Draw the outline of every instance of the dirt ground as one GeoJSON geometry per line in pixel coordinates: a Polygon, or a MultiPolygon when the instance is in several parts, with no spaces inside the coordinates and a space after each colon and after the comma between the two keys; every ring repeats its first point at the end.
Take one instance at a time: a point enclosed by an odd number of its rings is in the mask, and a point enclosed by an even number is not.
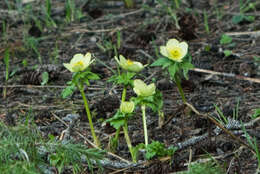
{"type": "MultiPolygon", "coordinates": [[[[115,86],[107,81],[112,74],[111,68],[116,69],[115,53],[113,45],[118,45],[118,35],[120,35],[120,44],[117,48],[117,53],[134,60],[147,64],[153,63],[157,58],[159,46],[164,45],[168,39],[175,38],[187,42],[195,69],[189,72],[189,80],[183,80],[182,85],[188,102],[202,114],[207,114],[215,118],[219,118],[214,104],[218,106],[225,116],[229,118],[230,131],[237,137],[246,142],[243,132],[232,123],[253,123],[247,127],[247,132],[259,141],[260,129],[258,120],[254,121],[251,117],[256,109],[260,108],[260,2],[251,0],[250,3],[256,3],[255,7],[242,13],[243,9],[237,0],[183,1],[178,9],[174,9],[171,1],[148,1],[144,3],[137,0],[134,8],[125,8],[123,2],[110,0],[104,1],[76,1],[76,6],[81,12],[81,16],[66,23],[65,2],[58,0],[52,0],[51,18],[56,25],[48,26],[45,21],[44,2],[37,0],[30,2],[21,1],[20,6],[16,7],[14,1],[10,1],[10,6],[4,1],[0,1],[0,32],[1,36],[0,49],[0,93],[3,94],[5,86],[7,91],[6,96],[1,95],[0,106],[0,120],[11,126],[18,124],[26,113],[31,112],[37,125],[45,137],[49,134],[59,137],[66,126],[60,119],[71,113],[77,113],[81,116],[74,128],[92,142],[91,135],[82,99],[79,92],[75,92],[72,96],[66,99],[61,99],[61,93],[72,74],[61,65],[70,61],[74,54],[90,52],[95,56],[96,61],[91,67],[93,71],[101,76],[101,80],[91,81],[91,85],[86,88],[87,96],[94,119],[95,127],[104,147],[108,146],[109,138],[115,134],[115,130],[107,124],[102,124],[102,121],[111,117],[119,107],[122,90],[122,86],[115,86]],[[4,52],[8,47],[10,54],[9,80],[5,82],[4,52]],[[223,34],[232,37],[232,43],[220,43],[223,34]],[[48,72],[49,78],[47,84],[41,85],[43,72],[48,72]],[[237,117],[233,118],[233,112],[238,105],[238,112],[237,117]],[[178,22],[173,18],[177,16],[178,22]],[[31,11],[29,4],[33,7],[31,11]]],[[[155,140],[162,142],[168,147],[172,145],[180,147],[171,160],[153,160],[144,168],[133,167],[125,169],[120,173],[168,173],[186,170],[189,160],[196,161],[209,159],[209,155],[217,160],[223,167],[227,173],[248,174],[255,173],[257,166],[257,159],[249,149],[225,132],[216,134],[217,125],[204,117],[195,113],[188,116],[176,86],[165,72],[158,68],[148,66],[142,73],[140,77],[148,83],[156,82],[156,86],[163,93],[165,122],[162,128],[158,128],[158,116],[149,110],[147,112],[148,133],[150,141],[155,140]],[[194,140],[200,136],[205,136],[199,140],[194,140]],[[186,141],[191,141],[189,145],[184,145],[186,141]]],[[[135,117],[129,123],[129,132],[133,145],[143,143],[143,133],[141,112],[137,109],[135,117]]],[[[120,144],[115,154],[124,159],[132,161],[122,132],[120,136],[120,144]]],[[[73,133],[71,137],[92,147],[85,139],[73,133]]],[[[136,94],[129,88],[127,94],[127,99],[136,94]]],[[[106,173],[120,170],[115,168],[105,168],[106,173]]]]}

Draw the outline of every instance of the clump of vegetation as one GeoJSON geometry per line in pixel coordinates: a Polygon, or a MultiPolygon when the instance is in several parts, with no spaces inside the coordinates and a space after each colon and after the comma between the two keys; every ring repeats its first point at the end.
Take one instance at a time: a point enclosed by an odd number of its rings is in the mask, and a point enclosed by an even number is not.
{"type": "Polygon", "coordinates": [[[181,174],[199,174],[203,173],[208,174],[221,174],[225,173],[223,169],[218,165],[217,165],[213,162],[209,162],[205,163],[197,163],[193,164],[190,166],[188,171],[181,174]]]}
{"type": "Polygon", "coordinates": [[[73,170],[73,173],[78,173],[83,170],[84,164],[82,161],[82,158],[86,159],[89,168],[93,173],[93,161],[98,164],[98,161],[103,158],[104,152],[96,149],[88,149],[85,145],[69,142],[65,143],[55,140],[55,138],[51,136],[50,140],[47,141],[43,139],[39,131],[35,127],[28,124],[22,124],[16,127],[8,127],[0,122],[0,164],[0,171],[3,173],[35,174],[42,173],[46,173],[56,168],[60,174],[65,169],[73,170]]]}

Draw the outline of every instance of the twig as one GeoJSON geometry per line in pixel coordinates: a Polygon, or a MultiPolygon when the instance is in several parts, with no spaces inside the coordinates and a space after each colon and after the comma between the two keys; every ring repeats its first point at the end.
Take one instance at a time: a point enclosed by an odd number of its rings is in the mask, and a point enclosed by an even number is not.
{"type": "Polygon", "coordinates": [[[226,35],[233,36],[239,36],[248,35],[256,37],[259,37],[260,35],[260,30],[258,31],[244,32],[229,32],[225,33],[226,35]]]}
{"type": "Polygon", "coordinates": [[[195,69],[191,69],[193,70],[191,71],[200,72],[216,75],[219,75],[227,77],[232,77],[239,80],[243,80],[252,82],[256,83],[260,83],[260,79],[246,77],[230,73],[217,72],[215,71],[203,69],[197,68],[193,68],[195,69]]]}

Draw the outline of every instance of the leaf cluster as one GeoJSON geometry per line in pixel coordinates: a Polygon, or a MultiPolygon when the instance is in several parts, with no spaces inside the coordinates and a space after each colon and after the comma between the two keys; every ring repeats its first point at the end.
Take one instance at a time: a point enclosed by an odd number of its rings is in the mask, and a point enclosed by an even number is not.
{"type": "Polygon", "coordinates": [[[124,73],[119,74],[121,73],[116,74],[109,78],[108,82],[112,82],[117,85],[121,85],[121,84],[125,86],[132,85],[133,81],[132,78],[137,74],[133,72],[122,72],[124,73]]]}
{"type": "Polygon", "coordinates": [[[152,62],[151,66],[160,66],[164,69],[168,68],[167,69],[169,74],[172,79],[175,80],[175,76],[176,74],[181,75],[181,69],[182,71],[182,75],[186,78],[184,79],[188,79],[188,71],[193,68],[194,68],[193,64],[191,62],[191,57],[188,53],[183,59],[183,61],[181,62],[177,62],[169,59],[165,57],[162,57],[158,59],[153,63],[152,62]]]}
{"type": "Polygon", "coordinates": [[[67,86],[68,85],[65,89],[64,88],[61,94],[62,98],[68,98],[66,97],[71,96],[76,89],[78,84],[82,86],[83,84],[90,85],[89,80],[98,80],[101,78],[96,74],[91,72],[89,68],[87,68],[87,70],[83,72],[78,72],[74,73],[72,77],[72,81],[67,82],[67,86]]]}
{"type": "Polygon", "coordinates": [[[159,142],[160,141],[153,141],[152,143],[147,145],[146,150],[145,158],[149,160],[155,157],[159,157],[172,156],[176,150],[177,149],[173,147],[167,148],[166,148],[164,144],[159,142]]]}
{"type": "Polygon", "coordinates": [[[121,110],[117,110],[117,111],[114,116],[106,120],[106,122],[109,122],[111,126],[112,126],[116,129],[118,129],[124,125],[127,121],[133,114],[134,113],[128,114],[124,114],[121,112],[119,111],[121,110]]]}
{"type": "Polygon", "coordinates": [[[160,110],[161,110],[161,109],[163,105],[163,100],[162,93],[158,90],[156,90],[155,94],[151,96],[146,97],[140,96],[136,97],[132,97],[131,100],[134,101],[135,105],[142,105],[144,104],[149,107],[154,111],[152,112],[156,112],[160,110]]]}
{"type": "Polygon", "coordinates": [[[203,163],[196,163],[190,166],[188,171],[187,172],[183,172],[183,174],[199,174],[203,173],[212,174],[221,174],[225,173],[223,169],[218,165],[217,166],[214,162],[210,161],[211,162],[203,163]]]}

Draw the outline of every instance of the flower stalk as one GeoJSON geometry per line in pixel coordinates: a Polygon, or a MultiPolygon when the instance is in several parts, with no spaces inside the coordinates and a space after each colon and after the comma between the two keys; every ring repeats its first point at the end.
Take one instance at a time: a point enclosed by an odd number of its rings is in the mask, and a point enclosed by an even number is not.
{"type": "Polygon", "coordinates": [[[185,104],[187,100],[186,99],[182,88],[180,79],[178,75],[176,73],[175,75],[175,80],[177,87],[182,99],[183,103],[185,104]]]}
{"type": "Polygon", "coordinates": [[[124,134],[126,142],[130,152],[133,162],[137,163],[136,162],[136,160],[133,149],[130,138],[128,132],[128,128],[127,123],[126,121],[123,127],[124,134]]]}
{"type": "Polygon", "coordinates": [[[91,131],[92,136],[94,140],[94,142],[99,148],[100,144],[100,143],[95,133],[94,127],[93,125],[91,113],[89,108],[87,99],[85,95],[84,90],[82,86],[78,85],[78,87],[79,89],[84,102],[85,109],[87,114],[87,116],[89,123],[91,131]]]}
{"type": "Polygon", "coordinates": [[[144,131],[145,145],[146,147],[148,144],[148,134],[146,120],[146,115],[145,111],[146,107],[145,104],[142,104],[141,108],[142,112],[142,116],[143,126],[144,131]]]}

